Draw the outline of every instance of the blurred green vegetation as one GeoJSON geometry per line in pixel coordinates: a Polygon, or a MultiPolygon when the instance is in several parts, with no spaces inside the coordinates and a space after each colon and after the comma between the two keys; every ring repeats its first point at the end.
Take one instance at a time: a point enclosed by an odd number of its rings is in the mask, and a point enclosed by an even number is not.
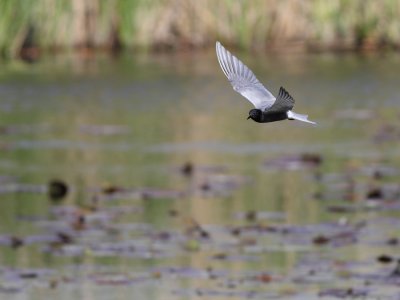
{"type": "Polygon", "coordinates": [[[148,49],[175,49],[200,48],[213,45],[216,39],[240,47],[291,49],[332,49],[336,50],[351,49],[374,49],[384,47],[398,47],[400,39],[400,0],[307,0],[255,0],[251,1],[231,0],[216,1],[212,0],[55,0],[0,0],[0,51],[3,58],[21,57],[21,53],[25,48],[25,54],[34,56],[38,50],[83,49],[118,49],[122,47],[148,49]]]}

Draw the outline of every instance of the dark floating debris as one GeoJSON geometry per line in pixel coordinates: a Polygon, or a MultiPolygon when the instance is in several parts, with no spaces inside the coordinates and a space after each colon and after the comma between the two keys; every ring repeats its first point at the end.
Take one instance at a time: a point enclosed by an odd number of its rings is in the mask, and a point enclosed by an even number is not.
{"type": "Polygon", "coordinates": [[[262,221],[266,220],[269,221],[281,221],[285,220],[286,215],[282,212],[274,211],[263,211],[247,210],[249,211],[239,212],[235,214],[235,218],[239,219],[240,220],[245,220],[249,222],[262,221]]]}
{"type": "Polygon", "coordinates": [[[211,237],[210,233],[203,228],[198,222],[191,218],[187,220],[188,225],[185,231],[185,233],[188,237],[195,238],[206,239],[210,239],[211,237]]]}
{"type": "Polygon", "coordinates": [[[358,203],[335,205],[330,205],[326,207],[327,211],[334,213],[354,213],[358,212],[381,211],[400,211],[400,202],[394,201],[382,200],[375,198],[367,199],[367,201],[358,202],[358,203]]]}
{"type": "Polygon", "coordinates": [[[191,177],[193,175],[194,169],[194,165],[190,162],[186,162],[181,168],[181,172],[184,176],[189,177],[191,177]]]}
{"type": "Polygon", "coordinates": [[[171,189],[162,189],[149,187],[137,188],[130,188],[113,185],[110,185],[105,187],[97,189],[96,202],[105,201],[109,201],[127,199],[140,199],[144,200],[161,199],[178,199],[183,197],[186,195],[184,191],[171,189]]]}
{"type": "Polygon", "coordinates": [[[324,245],[329,243],[330,242],[330,238],[327,237],[322,235],[319,235],[314,238],[313,239],[313,243],[317,245],[324,245]]]}
{"type": "Polygon", "coordinates": [[[234,191],[252,182],[251,178],[247,176],[236,175],[232,175],[220,173],[221,174],[211,174],[206,177],[203,181],[198,184],[198,190],[193,192],[196,193],[197,191],[200,195],[208,197],[227,197],[231,195],[234,191]]]}
{"type": "Polygon", "coordinates": [[[273,277],[269,274],[265,273],[261,273],[261,274],[255,276],[255,280],[263,283],[270,283],[273,279],[273,277]]]}
{"type": "Polygon", "coordinates": [[[327,209],[329,212],[336,213],[353,213],[357,211],[358,211],[357,207],[353,205],[330,205],[332,206],[328,206],[327,209]]]}
{"type": "Polygon", "coordinates": [[[108,185],[104,187],[103,187],[101,191],[102,193],[106,195],[110,195],[121,192],[124,192],[124,189],[121,187],[113,185],[108,185]]]}
{"type": "Polygon", "coordinates": [[[74,237],[72,235],[65,232],[58,232],[56,235],[57,239],[57,243],[58,242],[61,244],[70,244],[74,242],[74,237]]]}
{"type": "Polygon", "coordinates": [[[234,228],[231,230],[231,234],[234,236],[239,236],[241,233],[241,229],[239,228],[234,228]]]}
{"type": "Polygon", "coordinates": [[[223,260],[227,259],[228,255],[227,253],[218,253],[216,254],[211,258],[219,260],[223,260]]]}
{"type": "Polygon", "coordinates": [[[372,178],[375,180],[382,180],[384,178],[384,174],[379,170],[375,170],[372,175],[372,178]]]}
{"type": "Polygon", "coordinates": [[[400,170],[397,168],[391,165],[383,164],[384,163],[378,164],[372,163],[360,167],[359,170],[360,175],[364,175],[370,177],[375,180],[380,181],[384,179],[400,175],[400,170]]]}
{"type": "Polygon", "coordinates": [[[64,181],[58,179],[54,179],[49,182],[48,187],[48,195],[51,200],[55,202],[58,202],[65,198],[68,193],[69,189],[67,185],[64,181]]]}
{"type": "Polygon", "coordinates": [[[35,283],[48,281],[56,275],[56,273],[54,270],[46,269],[35,269],[37,268],[28,269],[10,268],[2,266],[0,269],[0,293],[11,294],[16,294],[26,290],[30,287],[30,282],[35,283]]]}
{"type": "Polygon", "coordinates": [[[399,245],[399,239],[395,237],[388,239],[386,243],[391,246],[395,246],[399,245]]]}
{"type": "Polygon", "coordinates": [[[179,211],[175,209],[170,209],[168,212],[169,216],[172,217],[178,217],[179,215],[179,211]]]}
{"type": "Polygon", "coordinates": [[[255,211],[249,211],[247,212],[245,217],[247,221],[252,222],[256,221],[257,219],[257,212],[255,211]]]}
{"type": "Polygon", "coordinates": [[[321,155],[316,153],[303,153],[300,157],[302,162],[307,164],[310,166],[318,166],[322,164],[323,160],[321,155]]]}
{"type": "MultiPolygon", "coordinates": [[[[400,259],[398,259],[397,262],[396,266],[392,273],[391,272],[391,276],[396,277],[400,277],[400,259]]],[[[400,286],[400,281],[399,284],[400,286]]]]}
{"type": "Polygon", "coordinates": [[[11,236],[10,239],[10,245],[13,249],[17,249],[23,246],[24,244],[24,240],[22,238],[15,236],[11,236]]]}
{"type": "Polygon", "coordinates": [[[377,257],[377,261],[383,264],[387,264],[393,262],[393,257],[388,255],[383,254],[377,257]]]}
{"type": "Polygon", "coordinates": [[[344,288],[335,288],[331,289],[328,289],[323,291],[319,293],[319,297],[332,297],[344,299],[359,299],[357,298],[364,299],[369,295],[369,291],[366,289],[345,288],[344,288]]]}
{"type": "Polygon", "coordinates": [[[202,183],[199,187],[201,191],[206,192],[211,190],[211,185],[209,183],[205,182],[203,183],[202,183]]]}
{"type": "Polygon", "coordinates": [[[321,155],[317,153],[302,153],[304,154],[289,156],[284,156],[271,160],[264,162],[264,167],[271,169],[296,170],[320,167],[319,166],[323,163],[323,159],[321,155]]]}
{"type": "Polygon", "coordinates": [[[377,200],[382,199],[384,198],[384,194],[381,188],[379,187],[372,187],[367,191],[366,198],[368,199],[372,199],[377,200]]]}

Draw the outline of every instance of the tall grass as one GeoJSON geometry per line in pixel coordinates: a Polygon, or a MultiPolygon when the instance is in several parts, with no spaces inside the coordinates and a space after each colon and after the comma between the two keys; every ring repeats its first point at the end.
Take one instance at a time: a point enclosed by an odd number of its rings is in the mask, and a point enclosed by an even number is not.
{"type": "Polygon", "coordinates": [[[10,56],[18,51],[28,36],[31,23],[31,16],[30,12],[34,3],[30,0],[24,1],[25,0],[6,1],[1,0],[0,3],[0,50],[4,56],[10,56]]]}
{"type": "Polygon", "coordinates": [[[0,50],[3,57],[18,56],[22,48],[35,47],[39,49],[112,48],[116,46],[124,46],[130,48],[161,48],[172,49],[204,47],[213,44],[216,39],[241,47],[256,47],[260,48],[278,46],[290,48],[294,45],[302,45],[306,49],[311,47],[330,48],[358,48],[400,45],[400,0],[251,0],[123,0],[0,0],[0,50]]]}

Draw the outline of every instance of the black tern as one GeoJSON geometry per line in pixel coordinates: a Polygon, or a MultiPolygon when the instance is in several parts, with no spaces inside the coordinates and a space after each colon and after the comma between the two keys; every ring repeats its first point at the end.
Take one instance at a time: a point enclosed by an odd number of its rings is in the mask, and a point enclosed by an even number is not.
{"type": "Polygon", "coordinates": [[[292,111],[295,101],[291,95],[282,87],[280,89],[276,99],[258,80],[250,69],[221,45],[217,40],[216,45],[216,51],[218,60],[221,68],[233,87],[234,90],[239,93],[251,102],[256,108],[249,111],[249,115],[247,119],[251,119],[259,123],[265,123],[289,119],[290,120],[297,120],[313,124],[317,124],[315,122],[308,120],[308,115],[299,114],[292,111]]]}

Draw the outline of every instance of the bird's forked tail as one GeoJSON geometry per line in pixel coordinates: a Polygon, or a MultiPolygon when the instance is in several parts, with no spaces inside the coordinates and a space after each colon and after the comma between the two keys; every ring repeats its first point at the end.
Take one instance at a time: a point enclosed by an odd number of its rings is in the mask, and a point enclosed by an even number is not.
{"type": "Polygon", "coordinates": [[[317,123],[309,120],[308,119],[308,115],[299,114],[289,110],[287,113],[288,119],[293,119],[305,122],[310,123],[315,125],[317,123]]]}

